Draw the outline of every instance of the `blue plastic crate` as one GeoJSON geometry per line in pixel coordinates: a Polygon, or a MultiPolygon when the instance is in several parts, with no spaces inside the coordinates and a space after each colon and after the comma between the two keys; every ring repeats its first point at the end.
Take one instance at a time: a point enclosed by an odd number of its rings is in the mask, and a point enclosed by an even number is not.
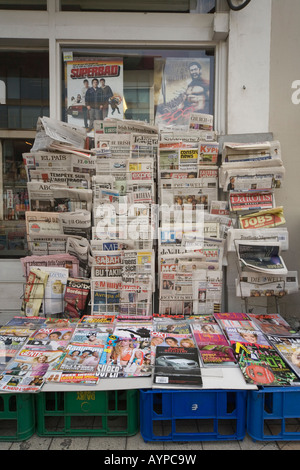
{"type": "Polygon", "coordinates": [[[145,442],[152,441],[208,441],[231,440],[241,440],[245,437],[246,429],[246,415],[247,391],[225,390],[158,390],[140,390],[140,432],[145,442]]]}
{"type": "Polygon", "coordinates": [[[254,441],[293,441],[300,440],[300,387],[268,387],[262,388],[256,391],[249,391],[248,395],[247,412],[247,431],[254,441]]]}

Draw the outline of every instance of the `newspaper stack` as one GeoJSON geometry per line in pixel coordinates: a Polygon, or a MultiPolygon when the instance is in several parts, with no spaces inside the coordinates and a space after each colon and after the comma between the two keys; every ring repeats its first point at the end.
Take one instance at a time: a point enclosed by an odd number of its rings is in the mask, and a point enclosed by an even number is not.
{"type": "Polygon", "coordinates": [[[240,263],[240,267],[236,284],[236,295],[243,298],[250,297],[267,297],[274,296],[278,298],[298,290],[297,272],[288,272],[280,252],[288,249],[289,238],[282,206],[276,206],[275,197],[275,190],[281,187],[285,172],[282,160],[280,141],[268,141],[248,144],[244,143],[225,142],[222,151],[222,162],[219,182],[220,186],[228,197],[229,212],[237,218],[238,228],[230,227],[227,233],[227,252],[236,252],[240,263]]]}
{"type": "Polygon", "coordinates": [[[93,197],[91,250],[92,254],[91,273],[91,308],[92,314],[110,313],[128,315],[152,315],[152,298],[155,287],[155,262],[153,246],[155,222],[156,182],[156,173],[158,146],[158,129],[142,122],[111,119],[94,123],[95,137],[96,173],[92,178],[92,191],[93,197]]]}
{"type": "Polygon", "coordinates": [[[158,196],[160,204],[160,211],[158,239],[159,311],[160,315],[185,315],[217,312],[221,308],[224,250],[226,236],[232,222],[226,207],[218,198],[218,159],[219,147],[213,127],[213,115],[191,115],[189,130],[185,132],[175,128],[161,130],[158,153],[158,196]]]}

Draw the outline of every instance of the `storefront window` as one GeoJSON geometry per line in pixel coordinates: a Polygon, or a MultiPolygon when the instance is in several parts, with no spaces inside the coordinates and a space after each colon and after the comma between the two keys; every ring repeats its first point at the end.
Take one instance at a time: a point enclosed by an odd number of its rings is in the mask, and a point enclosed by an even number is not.
{"type": "Polygon", "coordinates": [[[0,0],[0,9],[3,10],[47,10],[47,0],[12,0],[10,1],[0,0]]]}
{"type": "Polygon", "coordinates": [[[23,256],[26,252],[25,212],[29,208],[29,204],[27,190],[27,177],[25,168],[23,162],[22,153],[29,152],[34,140],[12,139],[6,139],[1,142],[2,153],[1,164],[2,181],[0,188],[1,199],[0,216],[0,256],[5,257],[23,256]]]}
{"type": "Polygon", "coordinates": [[[49,56],[48,52],[33,51],[19,52],[5,51],[0,51],[0,129],[36,129],[37,118],[42,115],[49,116],[49,56]]]}
{"type": "Polygon", "coordinates": [[[64,88],[64,97],[62,113],[62,119],[70,123],[92,129],[93,125],[92,119],[102,120],[106,117],[112,117],[139,120],[158,125],[183,125],[187,124],[189,112],[199,112],[213,114],[214,102],[214,49],[177,50],[149,49],[140,50],[136,49],[126,50],[118,49],[81,49],[71,50],[67,47],[63,50],[64,88]],[[101,88],[101,82],[107,88],[102,88],[102,93],[109,93],[105,105],[106,109],[94,116],[94,110],[89,109],[91,122],[87,122],[87,108],[89,104],[86,97],[92,94],[85,90],[92,88],[93,80],[97,78],[97,87],[101,88]]]}
{"type": "Polygon", "coordinates": [[[62,11],[110,11],[127,12],[125,11],[134,12],[164,12],[189,13],[193,11],[196,11],[200,13],[211,13],[215,7],[215,0],[158,0],[154,1],[144,0],[128,0],[125,2],[121,0],[61,0],[60,7],[62,11]]]}

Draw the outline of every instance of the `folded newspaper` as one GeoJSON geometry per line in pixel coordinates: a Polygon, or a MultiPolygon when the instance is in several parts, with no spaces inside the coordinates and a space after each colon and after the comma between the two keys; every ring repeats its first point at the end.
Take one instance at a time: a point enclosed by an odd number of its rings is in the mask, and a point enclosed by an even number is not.
{"type": "Polygon", "coordinates": [[[82,127],[71,125],[65,122],[56,120],[48,117],[39,117],[37,123],[37,131],[34,143],[31,150],[33,152],[41,150],[53,149],[75,153],[79,153],[86,156],[91,152],[83,152],[86,140],[86,130],[82,127]],[[81,148],[82,152],[78,152],[81,148]]]}
{"type": "Polygon", "coordinates": [[[237,250],[239,259],[243,266],[256,271],[267,273],[287,274],[288,271],[282,258],[280,255],[281,247],[280,243],[266,242],[264,243],[251,241],[247,242],[243,241],[244,242],[237,241],[237,250]]]}

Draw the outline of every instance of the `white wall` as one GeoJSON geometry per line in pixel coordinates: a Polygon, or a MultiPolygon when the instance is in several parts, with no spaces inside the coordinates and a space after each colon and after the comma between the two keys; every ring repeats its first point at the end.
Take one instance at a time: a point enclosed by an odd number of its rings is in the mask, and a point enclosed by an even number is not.
{"type": "Polygon", "coordinates": [[[228,94],[227,117],[227,134],[254,133],[269,132],[269,79],[271,24],[271,0],[252,0],[249,5],[242,10],[230,12],[230,31],[228,43],[228,94]]]}
{"type": "MultiPolygon", "coordinates": [[[[300,122],[300,62],[299,58],[300,44],[300,32],[299,28],[300,10],[300,2],[293,0],[272,0],[272,22],[270,76],[270,129],[274,133],[274,137],[281,142],[282,156],[286,172],[283,188],[278,192],[276,197],[277,205],[283,205],[290,241],[289,251],[282,253],[288,269],[300,271],[300,177],[300,140],[299,136],[300,122]],[[299,81],[296,89],[292,89],[293,81],[299,81]]],[[[300,326],[300,294],[295,294],[282,300],[282,312],[286,318],[300,326]]]]}

